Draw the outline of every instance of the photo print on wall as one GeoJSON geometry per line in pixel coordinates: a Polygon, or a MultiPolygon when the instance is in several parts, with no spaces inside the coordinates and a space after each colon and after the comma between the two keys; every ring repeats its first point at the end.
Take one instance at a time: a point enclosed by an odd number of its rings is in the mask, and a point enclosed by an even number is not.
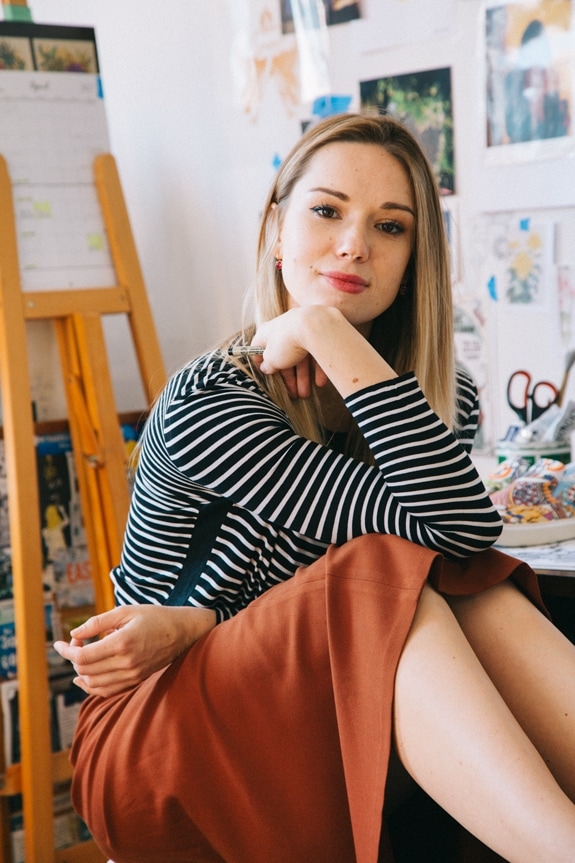
{"type": "Polygon", "coordinates": [[[572,0],[536,0],[532,2],[491,3],[485,11],[486,95],[487,117],[486,131],[488,148],[563,137],[572,134],[572,93],[574,65],[573,58],[572,0]]]}
{"type": "Polygon", "coordinates": [[[441,194],[452,195],[456,192],[453,135],[453,118],[451,88],[451,68],[441,68],[360,82],[360,95],[361,107],[364,112],[392,115],[404,124],[419,140],[435,172],[441,194]]]}

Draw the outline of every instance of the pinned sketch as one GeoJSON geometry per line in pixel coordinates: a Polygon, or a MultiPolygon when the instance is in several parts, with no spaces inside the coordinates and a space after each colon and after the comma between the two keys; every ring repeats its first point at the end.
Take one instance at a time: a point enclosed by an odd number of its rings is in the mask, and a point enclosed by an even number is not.
{"type": "Polygon", "coordinates": [[[574,50],[575,31],[572,24],[572,0],[535,0],[503,3],[499,0],[490,0],[485,11],[485,28],[487,144],[491,162],[531,158],[554,157],[571,145],[567,138],[573,134],[573,78],[575,69],[574,50]]]}
{"type": "Polygon", "coordinates": [[[228,8],[234,32],[231,59],[234,101],[250,119],[257,120],[265,95],[278,96],[289,114],[295,114],[300,102],[300,87],[297,44],[293,38],[282,38],[279,10],[276,4],[277,0],[229,0],[228,8]]]}
{"type": "Polygon", "coordinates": [[[416,136],[424,150],[434,170],[442,194],[453,194],[455,190],[455,178],[453,132],[453,121],[450,68],[440,68],[390,77],[384,77],[360,82],[360,99],[363,112],[389,113],[398,119],[416,136]]]}
{"type": "Polygon", "coordinates": [[[538,308],[549,305],[555,278],[555,261],[554,256],[556,227],[554,221],[536,221],[529,216],[521,217],[504,214],[495,214],[486,218],[480,236],[476,235],[478,260],[485,289],[491,300],[502,304],[538,308]]]}
{"type": "Polygon", "coordinates": [[[548,301],[548,292],[545,287],[552,285],[554,257],[554,225],[550,223],[533,223],[531,219],[521,219],[510,226],[507,238],[508,261],[502,299],[511,304],[542,305],[548,301]]]}

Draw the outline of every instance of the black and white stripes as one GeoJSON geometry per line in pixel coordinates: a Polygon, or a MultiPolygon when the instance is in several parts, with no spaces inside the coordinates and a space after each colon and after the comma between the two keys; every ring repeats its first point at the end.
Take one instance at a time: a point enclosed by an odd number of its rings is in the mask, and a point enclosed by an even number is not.
{"type": "Polygon", "coordinates": [[[270,586],[292,576],[296,568],[314,561],[328,546],[368,532],[394,533],[453,557],[465,556],[490,546],[500,534],[500,521],[468,456],[477,421],[477,401],[474,386],[464,374],[457,373],[461,433],[458,441],[431,410],[412,373],[368,388],[346,400],[375,457],[378,467],[368,466],[296,435],[285,415],[251,379],[216,352],[196,360],[173,377],[158,402],[145,429],[121,564],[112,572],[118,603],[161,603],[168,600],[194,538],[194,529],[200,510],[222,496],[229,503],[209,557],[191,588],[190,604],[214,606],[220,620],[231,616],[270,586]]]}

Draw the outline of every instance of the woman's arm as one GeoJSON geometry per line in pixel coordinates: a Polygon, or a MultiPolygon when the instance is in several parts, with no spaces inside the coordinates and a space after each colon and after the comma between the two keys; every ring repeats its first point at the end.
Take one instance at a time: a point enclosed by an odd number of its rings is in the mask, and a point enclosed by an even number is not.
{"type": "MultiPolygon", "coordinates": [[[[157,422],[156,442],[165,439],[171,462],[185,477],[193,494],[194,484],[224,497],[277,527],[327,544],[343,542],[367,532],[393,533],[453,556],[464,556],[490,546],[501,532],[501,522],[466,451],[431,409],[412,374],[397,377],[393,369],[336,310],[317,306],[295,309],[261,326],[254,337],[265,345],[261,370],[269,373],[287,370],[299,392],[305,389],[311,349],[322,372],[338,387],[378,461],[375,468],[336,453],[295,434],[283,414],[249,379],[215,361],[213,373],[202,368],[187,387],[179,382],[157,422]]],[[[142,487],[155,479],[142,462],[142,487]]],[[[157,452],[145,461],[157,464],[162,449],[157,452]]]]}

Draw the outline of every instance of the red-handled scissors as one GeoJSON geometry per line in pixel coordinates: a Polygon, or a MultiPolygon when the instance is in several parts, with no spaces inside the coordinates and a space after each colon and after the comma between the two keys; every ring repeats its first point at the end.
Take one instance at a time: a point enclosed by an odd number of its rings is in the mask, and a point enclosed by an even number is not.
{"type": "Polygon", "coordinates": [[[558,391],[555,385],[548,381],[538,381],[532,385],[532,378],[529,372],[522,370],[517,370],[510,376],[507,387],[507,403],[517,415],[525,424],[529,424],[540,417],[557,399],[558,391]]]}

